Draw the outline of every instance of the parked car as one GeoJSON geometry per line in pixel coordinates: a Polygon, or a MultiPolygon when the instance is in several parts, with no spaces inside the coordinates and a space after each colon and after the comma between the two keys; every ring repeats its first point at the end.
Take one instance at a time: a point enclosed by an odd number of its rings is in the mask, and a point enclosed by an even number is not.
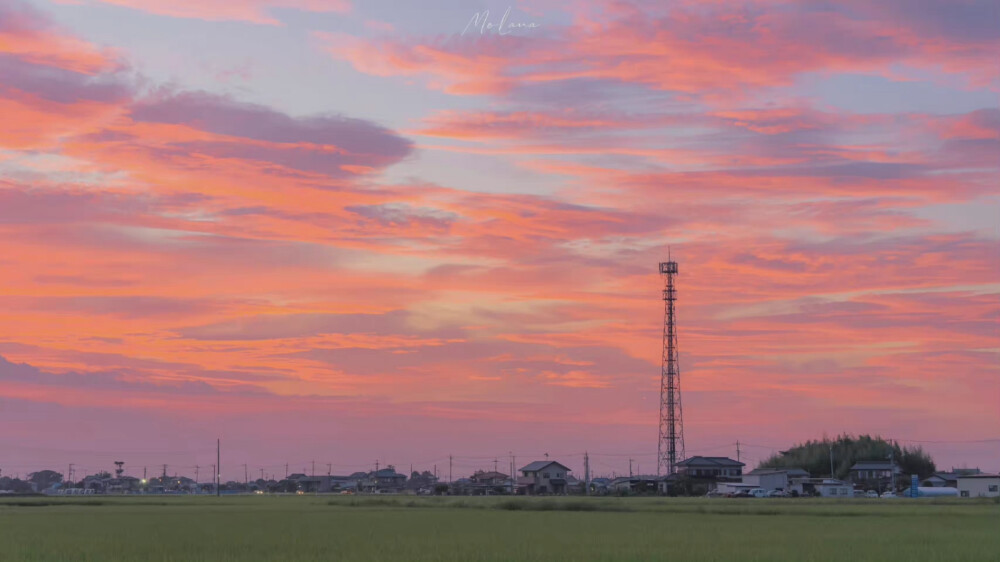
{"type": "Polygon", "coordinates": [[[888,490],[890,491],[883,492],[880,497],[883,498],[894,498],[898,497],[895,493],[894,491],[888,490]]]}
{"type": "Polygon", "coordinates": [[[736,498],[746,498],[751,497],[749,490],[741,490],[737,492],[732,492],[727,495],[727,497],[736,498]]]}
{"type": "Polygon", "coordinates": [[[868,498],[878,498],[879,496],[878,492],[873,490],[870,490],[865,493],[865,497],[868,498]]]}
{"type": "Polygon", "coordinates": [[[717,490],[713,489],[708,492],[705,497],[713,498],[724,497],[727,495],[717,490]]]}
{"type": "Polygon", "coordinates": [[[757,498],[763,498],[768,497],[768,491],[762,488],[756,488],[749,490],[749,496],[757,498]]]}
{"type": "Polygon", "coordinates": [[[768,492],[767,497],[787,497],[787,493],[781,490],[772,490],[768,492]]]}
{"type": "Polygon", "coordinates": [[[866,492],[863,490],[854,490],[853,493],[853,497],[858,498],[862,498],[866,497],[866,492]]]}

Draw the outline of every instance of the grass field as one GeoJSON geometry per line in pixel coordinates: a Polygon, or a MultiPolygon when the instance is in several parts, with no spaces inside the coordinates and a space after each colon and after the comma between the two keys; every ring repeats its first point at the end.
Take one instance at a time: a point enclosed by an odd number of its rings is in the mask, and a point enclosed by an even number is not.
{"type": "Polygon", "coordinates": [[[142,496],[114,498],[0,498],[0,560],[88,561],[95,560],[220,561],[243,560],[621,560],[1000,560],[1000,504],[994,501],[962,500],[859,500],[655,498],[447,498],[283,496],[197,497],[142,496]]]}

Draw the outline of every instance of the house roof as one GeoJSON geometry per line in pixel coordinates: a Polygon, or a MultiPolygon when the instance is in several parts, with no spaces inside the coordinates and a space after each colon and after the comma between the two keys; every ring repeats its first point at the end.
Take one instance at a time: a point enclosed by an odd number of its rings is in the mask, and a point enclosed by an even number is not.
{"type": "Polygon", "coordinates": [[[866,461],[857,461],[849,470],[891,470],[898,467],[893,463],[886,460],[870,460],[866,461]]]}
{"type": "Polygon", "coordinates": [[[525,472],[534,472],[542,470],[548,467],[553,464],[566,470],[566,471],[570,471],[570,469],[564,465],[555,461],[535,461],[525,466],[520,469],[520,471],[525,472]]]}
{"type": "Polygon", "coordinates": [[[695,466],[704,467],[741,467],[746,464],[727,457],[711,457],[695,456],[676,463],[680,466],[689,467],[695,466]]]}

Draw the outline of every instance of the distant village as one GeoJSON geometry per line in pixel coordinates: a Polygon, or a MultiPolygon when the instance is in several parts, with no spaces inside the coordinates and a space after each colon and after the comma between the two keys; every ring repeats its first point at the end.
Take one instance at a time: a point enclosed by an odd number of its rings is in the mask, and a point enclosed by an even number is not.
{"type": "Polygon", "coordinates": [[[100,494],[368,494],[454,495],[475,496],[506,495],[651,495],[729,497],[773,497],[878,498],[912,496],[1000,497],[1000,475],[985,473],[977,469],[957,469],[935,473],[920,480],[904,474],[899,465],[890,460],[859,461],[850,467],[849,478],[842,480],[796,468],[758,468],[744,473],[745,464],[727,457],[695,456],[679,462],[675,473],[665,476],[637,474],[612,478],[574,475],[569,467],[555,460],[538,460],[521,467],[514,476],[497,471],[480,471],[446,482],[430,471],[401,473],[392,465],[370,471],[345,475],[292,473],[284,477],[251,480],[248,473],[244,481],[200,482],[188,477],[163,473],[155,477],[141,478],[125,475],[122,461],[116,462],[114,472],[99,472],[75,481],[65,480],[62,473],[50,470],[30,473],[25,480],[0,473],[0,494],[92,495],[100,494]]]}

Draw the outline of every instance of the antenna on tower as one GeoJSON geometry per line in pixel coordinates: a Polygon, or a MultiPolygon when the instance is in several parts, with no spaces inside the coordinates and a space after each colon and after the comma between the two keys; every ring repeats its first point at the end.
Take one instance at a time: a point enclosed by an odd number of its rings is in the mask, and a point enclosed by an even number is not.
{"type": "Polygon", "coordinates": [[[664,468],[667,475],[675,473],[678,460],[684,460],[683,412],[681,398],[680,376],[677,347],[677,335],[675,311],[676,291],[673,277],[678,274],[678,264],[670,259],[670,251],[668,246],[668,262],[659,262],[659,271],[664,280],[663,299],[665,303],[661,372],[657,475],[663,474],[664,468]]]}

